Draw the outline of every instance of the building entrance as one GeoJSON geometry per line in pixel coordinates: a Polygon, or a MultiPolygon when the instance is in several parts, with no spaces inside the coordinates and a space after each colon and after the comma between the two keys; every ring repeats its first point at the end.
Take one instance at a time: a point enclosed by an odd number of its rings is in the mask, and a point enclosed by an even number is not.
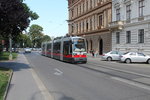
{"type": "Polygon", "coordinates": [[[99,55],[102,55],[103,53],[103,40],[101,38],[99,41],[99,55]]]}

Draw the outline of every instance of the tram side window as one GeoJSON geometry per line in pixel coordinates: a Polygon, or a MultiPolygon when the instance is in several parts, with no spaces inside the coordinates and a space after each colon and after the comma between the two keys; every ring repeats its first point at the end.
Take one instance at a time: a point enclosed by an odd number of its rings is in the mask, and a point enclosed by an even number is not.
{"type": "Polygon", "coordinates": [[[68,41],[65,41],[63,47],[63,54],[66,55],[72,54],[72,43],[68,41]]]}
{"type": "Polygon", "coordinates": [[[54,42],[54,53],[60,53],[60,42],[56,42],[55,44],[54,42]]]}
{"type": "Polygon", "coordinates": [[[41,45],[43,46],[42,49],[44,52],[45,48],[45,44],[41,45]]]}
{"type": "Polygon", "coordinates": [[[47,46],[47,49],[50,53],[51,51],[51,44],[50,42],[47,46]]]}

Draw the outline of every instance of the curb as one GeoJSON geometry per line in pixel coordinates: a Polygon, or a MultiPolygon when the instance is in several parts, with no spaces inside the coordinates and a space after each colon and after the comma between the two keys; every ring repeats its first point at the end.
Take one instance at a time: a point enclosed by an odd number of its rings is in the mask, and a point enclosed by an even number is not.
{"type": "Polygon", "coordinates": [[[7,95],[9,88],[10,84],[13,74],[13,70],[11,69],[10,77],[9,78],[6,89],[5,94],[4,92],[3,100],[6,100],[7,95]]]}

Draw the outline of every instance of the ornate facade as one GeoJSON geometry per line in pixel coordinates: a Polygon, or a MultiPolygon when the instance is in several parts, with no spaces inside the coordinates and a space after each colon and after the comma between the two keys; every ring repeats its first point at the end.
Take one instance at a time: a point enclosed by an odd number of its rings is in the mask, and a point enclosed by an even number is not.
{"type": "Polygon", "coordinates": [[[85,37],[87,41],[87,48],[88,52],[91,50],[98,51],[99,53],[100,54],[104,54],[102,53],[110,51],[112,47],[111,46],[111,33],[109,30],[108,25],[111,21],[112,15],[111,8],[112,10],[112,4],[111,0],[68,0],[68,4],[69,18],[68,22],[69,30],[68,30],[70,35],[73,35],[85,37]]]}
{"type": "Polygon", "coordinates": [[[150,55],[150,9],[149,11],[150,0],[112,0],[112,23],[110,23],[110,29],[112,32],[112,49],[120,51],[125,52],[133,51],[142,52],[146,54],[150,55]]]}

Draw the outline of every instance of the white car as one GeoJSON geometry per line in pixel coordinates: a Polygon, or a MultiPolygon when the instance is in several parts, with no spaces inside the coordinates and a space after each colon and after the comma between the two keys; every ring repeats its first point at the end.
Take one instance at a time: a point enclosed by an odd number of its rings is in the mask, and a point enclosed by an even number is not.
{"type": "Polygon", "coordinates": [[[128,52],[124,54],[123,54],[120,59],[122,63],[123,62],[127,63],[136,62],[145,62],[149,64],[150,64],[150,56],[146,55],[142,54],[144,53],[132,52],[128,52]]]}
{"type": "Polygon", "coordinates": [[[31,48],[25,48],[25,53],[31,53],[31,48]]]}
{"type": "Polygon", "coordinates": [[[124,53],[122,53],[118,51],[110,51],[110,52],[103,54],[101,57],[102,60],[112,61],[113,60],[120,60],[120,56],[124,53]]]}

